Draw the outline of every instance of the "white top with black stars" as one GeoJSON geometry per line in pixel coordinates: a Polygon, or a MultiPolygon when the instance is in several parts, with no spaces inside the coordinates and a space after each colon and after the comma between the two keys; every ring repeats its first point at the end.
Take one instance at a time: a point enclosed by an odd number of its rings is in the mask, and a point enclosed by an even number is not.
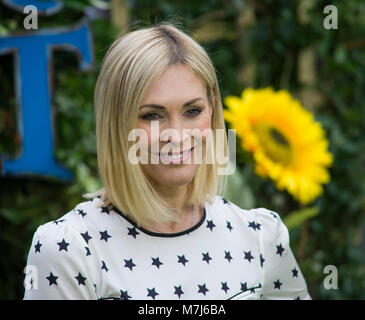
{"type": "Polygon", "coordinates": [[[24,299],[137,299],[141,300],[180,299],[200,300],[205,299],[310,299],[306,284],[299,267],[289,246],[289,233],[278,214],[263,208],[245,210],[217,195],[213,203],[205,203],[203,216],[197,224],[185,231],[171,234],[155,233],[139,227],[130,219],[117,209],[109,210],[105,207],[97,207],[101,200],[97,197],[79,204],[59,219],[39,226],[34,235],[27,262],[24,299]]]}

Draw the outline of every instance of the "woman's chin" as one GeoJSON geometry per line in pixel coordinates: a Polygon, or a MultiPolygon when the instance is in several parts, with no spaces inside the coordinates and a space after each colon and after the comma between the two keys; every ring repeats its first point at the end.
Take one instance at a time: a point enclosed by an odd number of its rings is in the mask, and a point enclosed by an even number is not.
{"type": "Polygon", "coordinates": [[[191,182],[194,177],[195,173],[195,168],[183,167],[171,166],[167,169],[166,167],[165,169],[156,171],[155,180],[157,180],[160,184],[174,186],[179,186],[187,184],[191,182]]]}

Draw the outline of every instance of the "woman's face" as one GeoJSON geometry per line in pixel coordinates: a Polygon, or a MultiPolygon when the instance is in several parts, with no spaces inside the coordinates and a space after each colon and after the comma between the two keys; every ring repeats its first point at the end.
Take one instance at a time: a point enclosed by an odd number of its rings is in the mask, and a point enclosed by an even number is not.
{"type": "Polygon", "coordinates": [[[190,183],[204,156],[205,141],[201,134],[206,129],[211,129],[211,122],[212,108],[208,101],[205,87],[201,82],[187,67],[180,65],[172,65],[163,75],[152,82],[145,95],[139,108],[136,128],[142,129],[147,133],[148,139],[146,146],[148,153],[148,164],[140,164],[143,171],[153,182],[166,187],[180,186],[190,183]],[[158,131],[152,131],[152,120],[154,125],[158,125],[158,131]],[[197,152],[202,152],[201,159],[197,156],[193,159],[197,152]],[[200,139],[194,139],[194,135],[200,139]],[[150,161],[154,157],[154,162],[150,161]],[[190,131],[195,128],[194,132],[190,131]]]}

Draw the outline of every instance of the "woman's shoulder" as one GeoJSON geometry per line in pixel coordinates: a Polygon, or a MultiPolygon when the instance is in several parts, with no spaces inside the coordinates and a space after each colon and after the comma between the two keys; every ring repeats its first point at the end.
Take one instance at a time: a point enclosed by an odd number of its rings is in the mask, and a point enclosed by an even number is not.
{"type": "Polygon", "coordinates": [[[259,207],[246,209],[240,207],[234,203],[226,199],[222,196],[216,196],[212,202],[211,207],[214,211],[219,212],[223,211],[228,214],[233,215],[246,222],[251,224],[255,223],[257,227],[255,228],[260,231],[262,225],[271,229],[273,228],[277,228],[282,222],[280,215],[276,212],[269,209],[263,207],[259,207]]]}
{"type": "Polygon", "coordinates": [[[93,220],[92,217],[103,211],[103,207],[98,207],[101,205],[101,201],[99,197],[94,197],[94,198],[84,201],[77,203],[73,208],[62,215],[60,215],[57,219],[49,221],[43,224],[39,225],[34,234],[45,236],[58,238],[66,233],[70,233],[74,232],[78,233],[82,233],[88,223],[93,220]]]}

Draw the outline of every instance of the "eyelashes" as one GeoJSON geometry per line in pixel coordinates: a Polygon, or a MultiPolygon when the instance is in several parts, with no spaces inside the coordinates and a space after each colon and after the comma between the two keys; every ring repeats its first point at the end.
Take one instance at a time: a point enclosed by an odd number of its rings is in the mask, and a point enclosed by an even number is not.
{"type": "MultiPolygon", "coordinates": [[[[140,117],[144,120],[150,121],[153,120],[157,120],[163,117],[164,116],[157,112],[150,112],[140,117]]],[[[202,111],[202,108],[198,107],[197,107],[187,110],[184,114],[185,116],[189,118],[193,118],[198,116],[202,111]]]]}

